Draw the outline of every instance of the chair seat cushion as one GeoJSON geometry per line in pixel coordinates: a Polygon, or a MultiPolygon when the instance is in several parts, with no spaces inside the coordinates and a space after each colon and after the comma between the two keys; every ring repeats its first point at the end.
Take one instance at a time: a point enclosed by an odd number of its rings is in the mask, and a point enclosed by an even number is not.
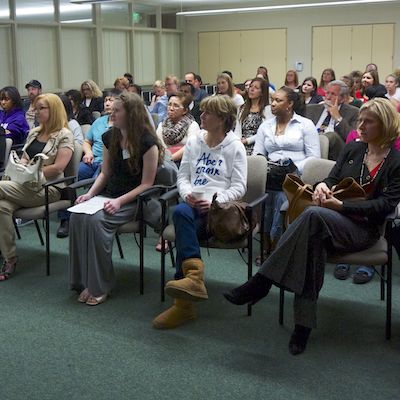
{"type": "MultiPolygon", "coordinates": [[[[45,207],[43,204],[42,206],[27,208],[22,208],[17,210],[13,213],[14,218],[19,218],[27,220],[37,219],[41,219],[45,218],[45,207]]],[[[65,209],[71,207],[71,202],[68,200],[61,200],[49,204],[49,213],[53,213],[59,210],[65,209]]]]}
{"type": "Polygon", "coordinates": [[[333,263],[343,263],[357,265],[382,265],[388,262],[387,245],[387,241],[382,235],[379,240],[371,247],[365,250],[357,252],[347,254],[331,256],[328,258],[328,262],[333,263]]]}
{"type": "Polygon", "coordinates": [[[131,221],[129,222],[124,224],[119,227],[117,232],[119,233],[117,234],[128,233],[139,233],[140,231],[140,226],[138,221],[131,221]]]}

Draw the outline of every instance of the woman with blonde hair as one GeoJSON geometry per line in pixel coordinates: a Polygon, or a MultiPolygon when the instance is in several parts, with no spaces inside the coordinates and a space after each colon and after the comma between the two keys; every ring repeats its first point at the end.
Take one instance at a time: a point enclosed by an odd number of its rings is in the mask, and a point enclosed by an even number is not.
{"type": "Polygon", "coordinates": [[[165,290],[174,300],[173,306],[162,313],[153,320],[153,326],[158,329],[167,329],[174,328],[196,317],[193,302],[208,299],[207,291],[204,282],[204,265],[201,259],[199,238],[204,238],[206,233],[207,217],[213,195],[217,192],[217,201],[222,203],[242,198],[246,192],[247,176],[247,166],[246,153],[244,147],[232,130],[236,120],[237,107],[228,95],[206,97],[201,103],[201,126],[203,130],[198,134],[190,137],[185,147],[177,181],[180,196],[184,200],[174,210],[173,219],[176,237],[176,280],[170,281],[166,284],[165,290]],[[195,194],[202,192],[201,198],[195,194]]]}
{"type": "Polygon", "coordinates": [[[89,108],[90,112],[98,111],[102,114],[104,105],[103,102],[103,94],[101,90],[96,83],[92,80],[85,80],[81,85],[80,89],[83,99],[82,104],[89,108]]]}
{"type": "MultiPolygon", "coordinates": [[[[44,153],[48,157],[43,163],[43,173],[46,180],[53,180],[63,177],[64,171],[71,159],[74,149],[74,142],[72,133],[68,129],[68,122],[64,106],[60,98],[54,94],[41,94],[34,100],[34,105],[40,126],[31,130],[23,148],[22,163],[27,165],[38,153],[44,153]]],[[[17,260],[13,214],[17,209],[40,206],[45,203],[45,189],[27,184],[21,184],[3,179],[0,183],[0,251],[5,260],[0,273],[0,281],[4,281],[11,277],[16,268],[17,260]]],[[[49,201],[54,202],[60,199],[60,191],[55,187],[49,187],[49,201]]]]}
{"type": "Polygon", "coordinates": [[[232,98],[238,109],[243,103],[244,105],[244,100],[242,96],[239,94],[235,92],[235,88],[232,81],[231,77],[227,74],[226,73],[222,73],[217,76],[217,88],[216,95],[226,95],[232,98]]]}
{"type": "Polygon", "coordinates": [[[167,115],[167,110],[168,98],[165,87],[165,82],[160,80],[156,80],[153,85],[153,90],[154,94],[153,94],[149,108],[150,113],[157,114],[159,124],[165,119],[167,115]]]}
{"type": "Polygon", "coordinates": [[[314,206],[307,207],[287,229],[282,236],[275,250],[251,279],[243,285],[224,294],[227,300],[236,305],[257,302],[267,295],[272,285],[283,287],[294,292],[294,316],[295,328],[289,342],[289,350],[292,355],[300,354],[305,350],[311,330],[316,327],[317,300],[324,281],[324,270],[328,254],[339,254],[357,252],[371,247],[380,237],[379,229],[388,214],[394,211],[400,200],[400,153],[393,149],[393,145],[400,133],[400,119],[393,105],[386,99],[376,98],[363,105],[360,110],[359,121],[360,141],[347,144],[329,175],[325,180],[315,186],[313,196],[314,206]],[[366,195],[365,199],[341,201],[334,197],[331,189],[346,177],[352,177],[364,188],[366,195]]]}
{"type": "Polygon", "coordinates": [[[112,249],[114,237],[119,226],[131,220],[135,217],[137,209],[137,199],[140,194],[154,184],[157,168],[163,157],[163,148],[150,123],[143,101],[137,94],[125,92],[115,99],[112,113],[113,127],[103,134],[103,162],[101,171],[93,185],[87,193],[78,197],[77,204],[90,200],[94,196],[101,195],[107,197],[101,210],[92,215],[73,213],[70,220],[70,288],[81,292],[77,301],[93,306],[104,302],[115,285],[115,275],[112,262],[112,249]]]}

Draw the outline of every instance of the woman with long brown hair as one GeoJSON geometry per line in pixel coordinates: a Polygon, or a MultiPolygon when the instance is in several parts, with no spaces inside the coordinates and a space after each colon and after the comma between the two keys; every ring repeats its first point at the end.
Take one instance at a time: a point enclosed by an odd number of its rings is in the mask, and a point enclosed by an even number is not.
{"type": "Polygon", "coordinates": [[[103,204],[103,208],[92,215],[74,213],[70,220],[70,287],[80,292],[78,301],[92,306],[104,302],[115,283],[115,278],[112,261],[112,245],[115,234],[119,226],[133,219],[136,213],[138,195],[153,185],[158,165],[163,155],[163,148],[151,125],[142,100],[138,95],[131,93],[123,93],[114,101],[113,118],[113,127],[103,134],[103,160],[102,169],[95,182],[88,192],[75,200],[78,204],[89,200],[96,195],[101,195],[106,197],[103,204]]]}
{"type": "Polygon", "coordinates": [[[240,107],[235,129],[235,134],[239,137],[246,148],[247,155],[251,155],[252,153],[258,128],[264,120],[272,117],[271,108],[269,104],[269,86],[267,81],[261,78],[254,78],[250,84],[247,97],[245,103],[240,107]]]}

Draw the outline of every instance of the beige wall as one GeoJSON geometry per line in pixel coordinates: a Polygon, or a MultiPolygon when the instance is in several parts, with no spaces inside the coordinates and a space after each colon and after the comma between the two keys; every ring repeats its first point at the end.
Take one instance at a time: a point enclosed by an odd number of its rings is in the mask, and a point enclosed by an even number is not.
{"type": "MultiPolygon", "coordinates": [[[[232,15],[193,17],[185,17],[183,21],[184,34],[182,55],[184,71],[198,70],[198,32],[233,30],[262,29],[269,28],[287,28],[287,68],[293,68],[296,61],[303,61],[304,69],[299,75],[301,79],[311,74],[312,32],[312,26],[390,23],[395,23],[394,62],[394,66],[400,66],[400,4],[388,5],[381,4],[379,5],[368,5],[310,9],[280,12],[238,14],[232,15]]],[[[360,70],[366,66],[359,66],[360,70]]],[[[255,70],[259,65],[254,65],[255,70]]],[[[375,61],[379,66],[379,60],[375,61]]]]}

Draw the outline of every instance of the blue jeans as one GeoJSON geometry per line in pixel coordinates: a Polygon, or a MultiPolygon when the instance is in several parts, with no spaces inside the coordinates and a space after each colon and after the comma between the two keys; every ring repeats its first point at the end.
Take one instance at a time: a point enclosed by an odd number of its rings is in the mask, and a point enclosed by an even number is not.
{"type": "Polygon", "coordinates": [[[282,232],[282,220],[280,212],[281,208],[283,204],[287,199],[285,193],[282,191],[278,191],[268,190],[268,196],[266,200],[265,215],[265,227],[264,232],[270,235],[271,240],[277,239],[281,236],[282,232]]]}
{"type": "Polygon", "coordinates": [[[206,236],[207,214],[199,214],[199,212],[185,203],[180,203],[175,209],[173,215],[173,220],[175,228],[175,234],[176,238],[175,243],[177,252],[176,261],[176,270],[175,279],[180,279],[183,277],[182,264],[183,261],[190,258],[201,258],[199,239],[205,238],[206,236]]]}
{"type": "Polygon", "coordinates": [[[81,161],[79,167],[78,176],[78,180],[82,180],[87,179],[94,177],[95,178],[99,175],[100,171],[101,163],[93,162],[91,164],[87,164],[81,161]]]}

